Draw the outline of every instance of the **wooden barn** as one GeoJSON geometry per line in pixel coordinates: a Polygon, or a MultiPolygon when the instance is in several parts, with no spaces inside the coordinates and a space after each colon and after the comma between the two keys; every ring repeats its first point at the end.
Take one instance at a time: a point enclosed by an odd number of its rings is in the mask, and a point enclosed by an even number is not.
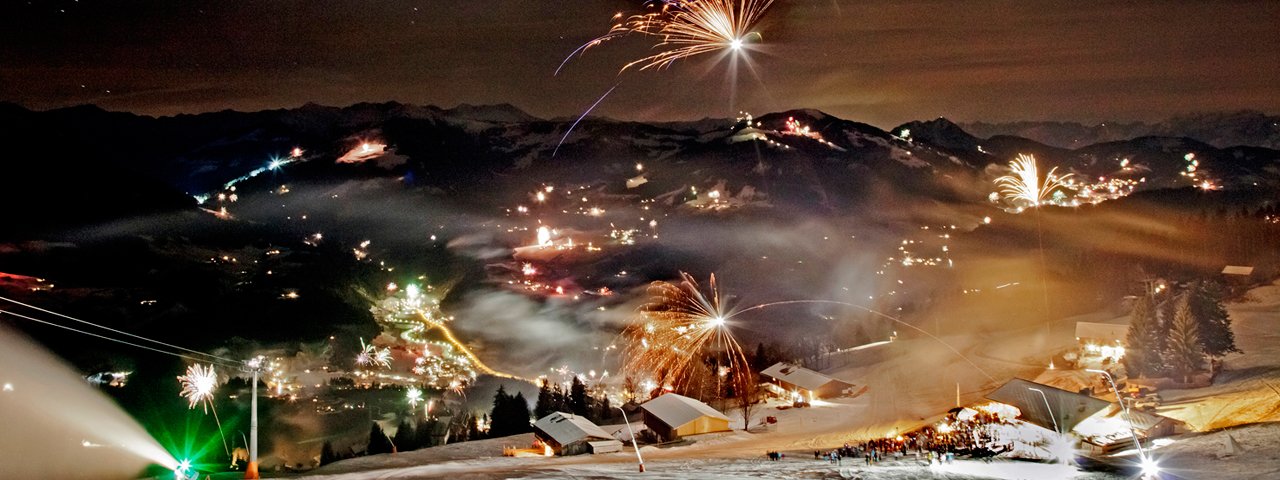
{"type": "Polygon", "coordinates": [[[656,434],[662,441],[674,441],[684,436],[729,431],[729,418],[720,412],[700,401],[673,393],[668,393],[640,405],[645,426],[656,434]]]}

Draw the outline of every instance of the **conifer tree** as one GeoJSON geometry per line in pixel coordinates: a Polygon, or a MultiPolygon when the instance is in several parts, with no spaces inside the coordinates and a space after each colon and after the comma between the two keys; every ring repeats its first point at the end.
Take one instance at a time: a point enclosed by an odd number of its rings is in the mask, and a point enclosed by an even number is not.
{"type": "Polygon", "coordinates": [[[515,430],[516,423],[518,419],[512,417],[511,410],[512,397],[506,393],[504,386],[500,386],[495,394],[490,415],[491,420],[490,429],[490,436],[497,437],[511,435],[515,433],[520,433],[515,430]]]}
{"type": "Polygon", "coordinates": [[[371,422],[372,424],[369,437],[369,441],[366,450],[366,455],[371,455],[387,453],[391,453],[395,450],[392,442],[380,425],[376,422],[371,422]]]}
{"type": "Polygon", "coordinates": [[[393,442],[396,447],[396,450],[401,452],[414,450],[418,448],[415,444],[415,437],[413,425],[408,419],[402,419],[393,437],[393,442]]]}
{"type": "Polygon", "coordinates": [[[1144,295],[1136,301],[1130,316],[1130,323],[1126,338],[1126,352],[1122,360],[1127,374],[1131,377],[1148,376],[1154,376],[1159,374],[1162,366],[1162,338],[1159,334],[1159,326],[1152,298],[1144,295]]]}
{"type": "Polygon", "coordinates": [[[575,375],[572,381],[569,398],[569,410],[575,415],[587,417],[589,413],[588,403],[585,384],[575,375]]]}
{"type": "Polygon", "coordinates": [[[1168,358],[1172,373],[1181,376],[1183,383],[1187,383],[1191,375],[1200,369],[1204,360],[1204,354],[1199,336],[1198,322],[1191,310],[1189,299],[1190,292],[1178,299],[1176,311],[1171,325],[1168,346],[1168,358]]]}
{"type": "Polygon", "coordinates": [[[320,466],[330,464],[340,459],[334,450],[331,442],[326,440],[323,444],[320,456],[320,466]]]}
{"type": "Polygon", "coordinates": [[[513,433],[526,433],[532,431],[532,425],[530,421],[530,412],[527,401],[522,392],[518,392],[510,401],[508,405],[509,416],[511,417],[512,427],[513,433]]]}
{"type": "Polygon", "coordinates": [[[1229,353],[1241,353],[1240,349],[1236,346],[1229,316],[1222,302],[1225,295],[1225,287],[1215,282],[1200,281],[1194,284],[1190,289],[1189,307],[1197,323],[1200,343],[1205,354],[1214,357],[1222,357],[1229,353]]]}
{"type": "Polygon", "coordinates": [[[541,419],[549,415],[555,411],[555,407],[551,389],[547,380],[542,380],[539,391],[534,410],[536,419],[541,419]]]}

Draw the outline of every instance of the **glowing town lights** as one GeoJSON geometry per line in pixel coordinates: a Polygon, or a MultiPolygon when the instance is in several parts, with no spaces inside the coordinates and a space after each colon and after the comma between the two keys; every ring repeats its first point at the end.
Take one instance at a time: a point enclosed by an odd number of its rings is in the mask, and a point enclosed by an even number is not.
{"type": "Polygon", "coordinates": [[[640,172],[644,171],[644,167],[642,163],[636,163],[635,167],[636,171],[640,172]]]}
{"type": "Polygon", "coordinates": [[[421,290],[417,285],[413,284],[409,284],[406,288],[406,294],[409,299],[414,299],[418,298],[421,294],[421,290]]]}
{"type": "Polygon", "coordinates": [[[532,264],[528,263],[523,263],[521,270],[522,274],[526,276],[532,276],[537,274],[537,270],[532,264]]]}
{"type": "Polygon", "coordinates": [[[983,223],[986,224],[990,224],[992,220],[990,216],[985,216],[983,219],[983,223]]]}
{"type": "Polygon", "coordinates": [[[546,198],[546,194],[540,191],[535,193],[535,198],[537,202],[545,202],[546,198]]]}
{"type": "Polygon", "coordinates": [[[283,164],[281,160],[277,159],[273,159],[268,165],[268,169],[273,170],[279,170],[283,164]]]}
{"type": "Polygon", "coordinates": [[[387,292],[393,292],[399,289],[399,286],[394,282],[389,282],[386,287],[387,292]]]}
{"type": "Polygon", "coordinates": [[[536,232],[537,238],[537,245],[544,247],[552,245],[551,237],[551,233],[549,228],[545,226],[539,226],[536,232]]]}
{"type": "Polygon", "coordinates": [[[712,199],[719,199],[721,195],[719,191],[717,190],[713,190],[708,193],[708,196],[712,199]]]}

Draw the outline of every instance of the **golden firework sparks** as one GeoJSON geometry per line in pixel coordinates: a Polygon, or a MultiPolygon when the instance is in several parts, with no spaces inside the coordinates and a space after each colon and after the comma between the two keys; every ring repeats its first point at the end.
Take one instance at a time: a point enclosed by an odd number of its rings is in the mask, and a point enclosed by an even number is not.
{"type": "Polygon", "coordinates": [[[1028,207],[1037,207],[1050,198],[1054,191],[1061,188],[1066,188],[1064,181],[1073,175],[1069,174],[1061,176],[1056,176],[1056,167],[1048,172],[1042,182],[1034,155],[1019,154],[1017,159],[1009,163],[1012,174],[996,178],[996,185],[1001,188],[1000,194],[1006,199],[1016,204],[1024,204],[1028,207]]]}

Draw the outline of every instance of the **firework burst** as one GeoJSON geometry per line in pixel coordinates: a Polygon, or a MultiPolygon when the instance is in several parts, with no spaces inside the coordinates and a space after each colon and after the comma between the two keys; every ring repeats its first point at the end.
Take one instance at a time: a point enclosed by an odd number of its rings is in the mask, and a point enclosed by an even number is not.
{"type": "Polygon", "coordinates": [[[748,373],[746,358],[740,346],[727,327],[726,320],[733,315],[726,309],[713,274],[709,283],[709,294],[704,294],[697,283],[690,275],[682,272],[680,283],[656,282],[648,287],[649,302],[641,306],[639,318],[622,333],[630,342],[626,367],[629,371],[652,377],[658,386],[668,386],[680,392],[688,387],[696,361],[714,357],[718,365],[728,368],[736,380],[739,375],[748,373]]]}
{"type": "Polygon", "coordinates": [[[622,71],[636,66],[640,70],[668,68],[675,61],[697,55],[725,50],[738,51],[747,48],[748,40],[761,38],[760,34],[752,30],[771,6],[774,0],[663,0],[649,2],[649,8],[656,10],[622,19],[621,14],[614,17],[622,20],[614,25],[607,33],[588,42],[571,53],[565,61],[591,48],[613,39],[630,35],[641,35],[658,39],[653,48],[660,52],[624,64],[622,71]]]}
{"type": "Polygon", "coordinates": [[[364,366],[376,365],[385,368],[390,368],[391,354],[389,348],[377,349],[373,344],[365,344],[362,338],[360,340],[362,348],[361,352],[357,355],[355,360],[357,365],[364,366]]]}
{"type": "Polygon", "coordinates": [[[415,409],[419,402],[421,402],[423,398],[423,392],[416,387],[409,387],[406,393],[406,400],[411,405],[411,409],[415,409]]]}
{"type": "Polygon", "coordinates": [[[211,365],[194,364],[188,367],[185,375],[177,377],[182,387],[180,395],[189,401],[189,408],[193,409],[198,405],[203,405],[205,413],[208,413],[208,408],[212,400],[212,393],[217,384],[217,376],[211,365]]]}
{"type": "Polygon", "coordinates": [[[230,456],[230,451],[217,415],[216,408],[212,402],[213,390],[217,387],[218,379],[212,365],[195,364],[188,367],[185,375],[176,377],[182,387],[180,395],[188,400],[190,409],[194,409],[196,405],[202,405],[205,415],[212,409],[215,421],[218,426],[218,431],[224,445],[224,451],[230,456]]]}
{"type": "Polygon", "coordinates": [[[1037,207],[1050,198],[1054,191],[1066,187],[1064,181],[1072,175],[1056,176],[1056,166],[1047,173],[1042,183],[1034,155],[1019,154],[1017,159],[1009,163],[1012,174],[996,178],[996,185],[1001,188],[1000,194],[1006,199],[1016,204],[1026,204],[1030,207],[1037,207]]]}

